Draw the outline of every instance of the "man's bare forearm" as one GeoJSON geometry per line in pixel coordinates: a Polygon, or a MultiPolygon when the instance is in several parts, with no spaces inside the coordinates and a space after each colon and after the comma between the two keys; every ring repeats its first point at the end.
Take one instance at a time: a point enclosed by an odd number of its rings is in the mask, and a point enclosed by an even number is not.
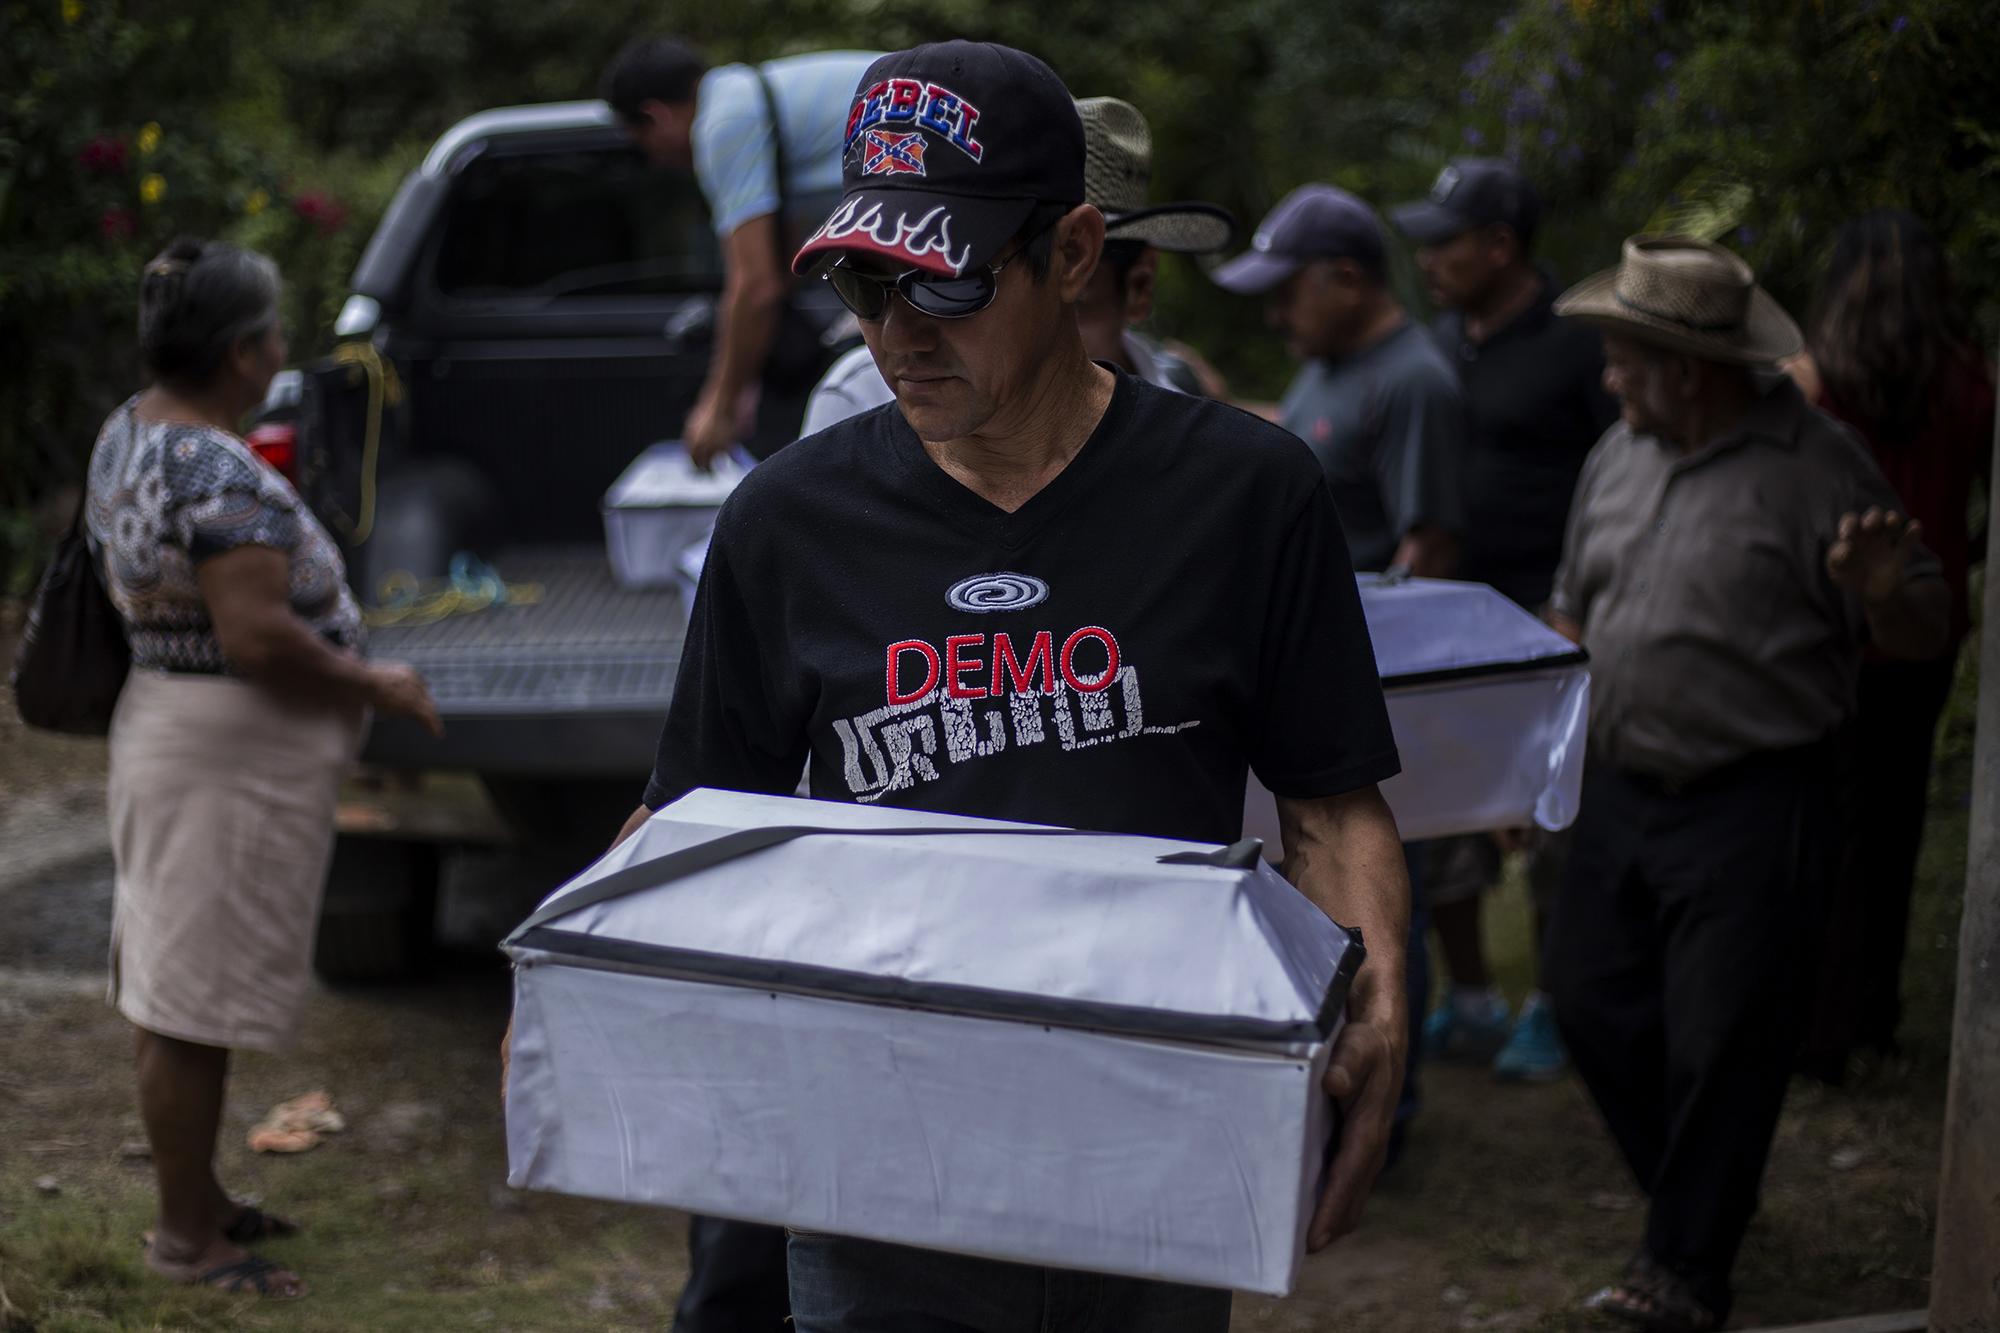
{"type": "Polygon", "coordinates": [[[730,400],[761,374],[775,339],[785,293],[784,284],[739,280],[732,275],[719,306],[716,350],[705,391],[719,400],[730,400]]]}
{"type": "Polygon", "coordinates": [[[1368,958],[1355,987],[1354,1004],[1387,1018],[1389,1008],[1399,1018],[1405,1010],[1404,982],[1411,888],[1395,819],[1375,786],[1336,797],[1278,801],[1285,846],[1284,875],[1332,919],[1362,931],[1368,958]]]}

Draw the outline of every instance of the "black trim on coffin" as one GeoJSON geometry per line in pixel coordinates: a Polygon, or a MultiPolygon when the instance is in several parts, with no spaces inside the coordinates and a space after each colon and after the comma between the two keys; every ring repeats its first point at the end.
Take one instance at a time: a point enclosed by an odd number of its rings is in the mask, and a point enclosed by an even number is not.
{"type": "Polygon", "coordinates": [[[1498,662],[1382,676],[1380,682],[1384,690],[1508,675],[1527,674],[1543,670],[1584,665],[1590,660],[1586,650],[1579,648],[1572,651],[1547,657],[1520,661],[1498,662]]]}
{"type": "Polygon", "coordinates": [[[750,959],[693,950],[600,937],[536,925],[509,944],[577,960],[583,966],[610,963],[634,967],[658,976],[732,986],[831,996],[838,999],[956,1013],[1008,1021],[1047,1023],[1131,1036],[1202,1042],[1308,1043],[1328,1040],[1344,1006],[1351,981],[1366,955],[1358,931],[1348,930],[1350,940],[1314,1021],[1283,1022],[1224,1015],[1187,1014],[1105,1002],[1071,1000],[948,983],[910,981],[797,962],[750,959]]]}

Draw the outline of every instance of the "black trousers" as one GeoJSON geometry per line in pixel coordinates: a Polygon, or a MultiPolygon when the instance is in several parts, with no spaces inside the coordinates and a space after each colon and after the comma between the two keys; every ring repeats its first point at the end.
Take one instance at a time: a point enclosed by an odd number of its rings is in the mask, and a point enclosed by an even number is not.
{"type": "Polygon", "coordinates": [[[1675,787],[1598,764],[1588,770],[1574,843],[1547,940],[1548,985],[1571,1057],[1650,1204],[1644,1243],[1654,1259],[1685,1277],[1705,1304],[1726,1315],[1730,1299],[1729,1275],[1749,1221],[1811,999],[1833,832],[1830,746],[1756,756],[1697,783],[1675,787]]]}
{"type": "Polygon", "coordinates": [[[676,1308],[672,1333],[785,1333],[790,1315],[786,1234],[784,1228],[695,1215],[689,1221],[690,1274],[676,1308]]]}
{"type": "Polygon", "coordinates": [[[1955,653],[1933,663],[1867,662],[1860,671],[1858,712],[1846,735],[1840,808],[1846,840],[1835,882],[1815,1013],[1804,1051],[1804,1067],[1838,1080],[1851,1051],[1862,1046],[1893,1050],[1901,1015],[1900,979],[1938,719],[1949,697],[1956,661],[1955,653]]]}

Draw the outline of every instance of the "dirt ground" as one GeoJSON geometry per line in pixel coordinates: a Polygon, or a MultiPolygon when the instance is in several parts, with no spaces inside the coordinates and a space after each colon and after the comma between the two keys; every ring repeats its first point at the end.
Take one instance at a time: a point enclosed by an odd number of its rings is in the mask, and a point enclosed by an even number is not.
{"type": "MultiPolygon", "coordinates": [[[[307,1276],[312,1295],[288,1307],[169,1287],[144,1274],[137,1245],[152,1199],[129,1073],[129,1028],[101,1001],[111,870],[102,835],[102,746],[25,734],[7,708],[0,720],[0,1329],[629,1329],[665,1327],[685,1269],[682,1218],[672,1213],[512,1191],[505,1186],[495,1047],[507,1009],[508,973],[490,948],[460,950],[419,984],[315,990],[297,1051],[237,1060],[219,1158],[226,1183],[306,1222],[307,1234],[262,1248],[307,1276]],[[351,1129],[294,1158],[250,1155],[243,1135],[266,1107],[309,1089],[328,1089],[351,1129]]],[[[1407,1159],[1380,1187],[1359,1233],[1307,1263],[1298,1292],[1286,1300],[1238,1297],[1237,1330],[1578,1330],[1604,1326],[1576,1306],[1613,1273],[1640,1233],[1643,1209],[1579,1083],[1503,1088],[1477,1068],[1435,1067],[1407,1159]]],[[[1839,1092],[1795,1082],[1739,1275],[1738,1327],[1926,1305],[1958,903],[1963,882],[1970,739],[1970,669],[1947,725],[1908,956],[1906,1054],[1839,1092]]],[[[1526,904],[1512,884],[1487,915],[1505,986],[1517,998],[1526,984],[1526,904]]]]}

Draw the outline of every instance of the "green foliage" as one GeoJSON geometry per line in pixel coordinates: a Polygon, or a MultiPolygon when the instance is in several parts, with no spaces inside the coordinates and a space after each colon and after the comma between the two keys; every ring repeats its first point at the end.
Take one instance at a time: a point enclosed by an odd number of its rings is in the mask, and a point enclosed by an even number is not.
{"type": "Polygon", "coordinates": [[[1958,280],[1988,339],[2000,325],[2000,105],[2000,92],[1980,56],[1993,15],[1989,0],[1757,0],[1744,4],[1599,0],[1526,0],[1463,68],[1461,144],[1516,157],[1542,188],[1552,221],[1546,248],[1572,276],[1615,261],[1619,239],[1637,229],[1694,231],[1739,250],[1783,303],[1803,322],[1835,233],[1844,220],[1875,207],[1903,206],[1933,225],[1952,254],[1958,280]]]}
{"type": "MultiPolygon", "coordinates": [[[[1291,186],[1330,179],[1385,207],[1421,195],[1446,157],[1471,150],[1515,155],[1547,199],[1543,254],[1570,279],[1614,261],[1621,237],[1650,225],[1697,229],[1742,249],[1789,308],[1801,315],[1840,220],[1878,204],[1904,204],[1939,227],[1988,336],[2000,325],[2000,86],[1980,70],[1985,0],[1512,0],[1356,0],[1306,7],[1283,0],[1158,0],[1114,7],[1063,0],[800,0],[719,5],[702,0],[355,0],[340,6],[186,0],[0,0],[0,356],[0,513],[76,478],[101,416],[138,383],[132,311],[141,264],[177,232],[217,235],[270,252],[284,271],[298,356],[324,349],[352,267],[400,178],[449,124],[487,106],[593,96],[601,68],[631,35],[683,33],[722,61],[833,47],[886,49],[955,34],[1004,41],[1044,54],[1078,94],[1121,94],[1145,110],[1155,133],[1155,197],[1220,201],[1250,226],[1291,186]]],[[[1173,259],[1161,271],[1158,326],[1207,352],[1245,393],[1269,394],[1290,372],[1255,303],[1218,292],[1193,264],[1173,259]]]]}

